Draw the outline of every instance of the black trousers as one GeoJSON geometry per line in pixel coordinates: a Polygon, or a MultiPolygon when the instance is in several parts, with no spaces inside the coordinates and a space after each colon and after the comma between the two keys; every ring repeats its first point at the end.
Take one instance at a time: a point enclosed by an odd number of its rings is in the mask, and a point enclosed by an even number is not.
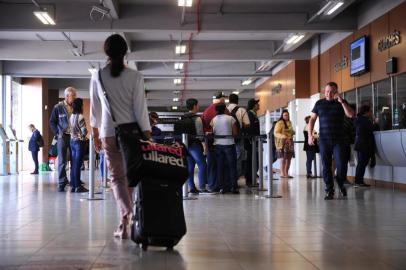
{"type": "Polygon", "coordinates": [[[38,173],[39,168],[38,157],[38,151],[31,151],[32,157],[35,165],[35,169],[34,172],[37,173],[38,173]]]}

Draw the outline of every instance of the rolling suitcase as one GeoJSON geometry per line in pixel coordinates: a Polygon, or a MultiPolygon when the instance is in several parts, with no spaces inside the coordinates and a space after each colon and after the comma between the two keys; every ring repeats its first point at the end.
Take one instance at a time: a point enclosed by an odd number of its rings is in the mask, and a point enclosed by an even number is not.
{"type": "Polygon", "coordinates": [[[137,184],[136,191],[137,195],[134,212],[133,221],[131,225],[131,236],[132,240],[141,246],[143,250],[147,250],[149,245],[156,246],[162,246],[170,250],[175,246],[186,233],[186,225],[183,208],[182,186],[177,182],[168,180],[148,179],[143,179],[137,184]]]}

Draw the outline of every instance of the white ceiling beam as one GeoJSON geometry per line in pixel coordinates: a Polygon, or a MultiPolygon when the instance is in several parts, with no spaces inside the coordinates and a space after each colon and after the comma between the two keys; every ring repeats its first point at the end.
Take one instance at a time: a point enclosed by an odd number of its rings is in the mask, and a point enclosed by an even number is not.
{"type": "MultiPolygon", "coordinates": [[[[310,58],[310,44],[303,46],[291,53],[273,55],[273,42],[267,41],[197,41],[193,43],[193,62],[204,62],[208,61],[221,62],[255,61],[272,60],[279,60],[306,59],[310,58]]],[[[65,41],[24,41],[2,40],[0,48],[0,60],[17,61],[84,61],[105,62],[106,57],[103,51],[103,46],[102,42],[84,42],[84,56],[80,57],[72,55],[65,41]]],[[[138,42],[133,46],[134,51],[126,56],[128,61],[145,62],[163,62],[188,61],[188,55],[180,56],[176,55],[174,51],[174,42],[156,42],[138,42]]]]}
{"type": "MultiPolygon", "coordinates": [[[[56,26],[48,26],[41,24],[32,14],[32,7],[21,5],[8,5],[0,4],[0,30],[7,31],[17,30],[22,31],[95,31],[118,32],[132,32],[165,30],[176,31],[193,31],[197,29],[195,16],[190,16],[183,25],[179,25],[179,8],[175,6],[147,5],[120,5],[120,17],[112,21],[106,20],[94,22],[89,21],[89,13],[92,7],[91,3],[78,2],[56,3],[56,26]]],[[[208,32],[212,31],[251,32],[261,31],[276,32],[284,31],[289,32],[345,32],[357,30],[357,15],[355,9],[348,9],[331,21],[307,24],[308,16],[307,12],[273,12],[242,12],[228,13],[221,15],[210,13],[202,13],[202,31],[208,32]]]]}

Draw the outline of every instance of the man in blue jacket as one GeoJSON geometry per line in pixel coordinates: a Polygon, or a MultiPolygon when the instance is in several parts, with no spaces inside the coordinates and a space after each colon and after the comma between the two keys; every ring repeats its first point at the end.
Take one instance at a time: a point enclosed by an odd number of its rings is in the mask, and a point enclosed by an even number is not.
{"type": "Polygon", "coordinates": [[[29,128],[31,130],[32,134],[31,139],[30,137],[28,148],[32,155],[33,160],[35,165],[35,170],[30,174],[38,174],[39,165],[38,162],[38,153],[40,149],[42,143],[41,142],[41,137],[40,133],[35,127],[32,123],[31,125],[30,123],[29,128]]]}
{"type": "Polygon", "coordinates": [[[65,99],[54,106],[50,119],[50,127],[52,131],[58,139],[57,145],[58,153],[58,192],[65,192],[65,187],[69,182],[66,174],[67,154],[68,148],[70,151],[70,122],[69,120],[73,110],[72,105],[76,97],[76,89],[72,87],[69,87],[64,90],[65,99]]]}

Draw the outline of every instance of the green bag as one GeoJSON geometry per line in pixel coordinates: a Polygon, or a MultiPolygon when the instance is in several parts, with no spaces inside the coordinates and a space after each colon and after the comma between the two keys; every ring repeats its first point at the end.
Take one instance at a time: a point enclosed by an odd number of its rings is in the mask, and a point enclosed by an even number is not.
{"type": "Polygon", "coordinates": [[[39,171],[50,171],[49,165],[46,163],[41,163],[39,167],[39,171]]]}

